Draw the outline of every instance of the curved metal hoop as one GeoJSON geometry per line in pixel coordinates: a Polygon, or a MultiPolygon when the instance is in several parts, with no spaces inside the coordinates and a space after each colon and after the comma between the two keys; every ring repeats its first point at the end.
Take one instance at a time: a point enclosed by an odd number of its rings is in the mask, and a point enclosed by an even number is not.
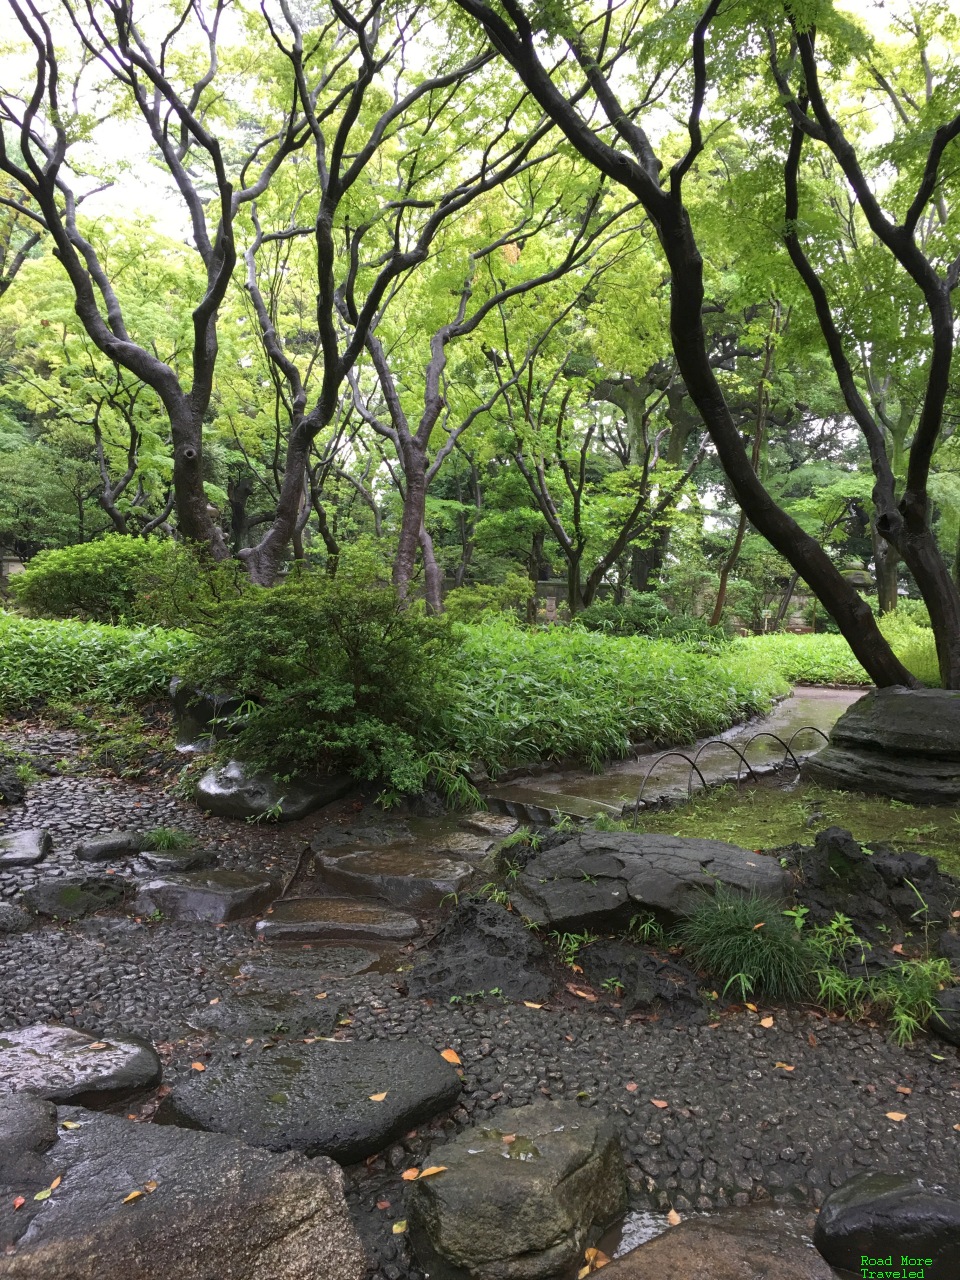
{"type": "Polygon", "coordinates": [[[667,759],[674,757],[683,759],[690,765],[691,771],[696,771],[704,787],[708,785],[702,773],[696,763],[685,753],[674,750],[663,754],[651,762],[642,780],[634,807],[633,826],[634,831],[638,821],[640,804],[647,781],[657,766],[667,759]]]}
{"type": "Polygon", "coordinates": [[[804,726],[797,729],[791,736],[787,745],[788,749],[793,756],[792,745],[796,737],[801,734],[810,732],[817,733],[825,742],[829,743],[829,735],[818,727],[814,726],[804,726]]]}
{"type": "Polygon", "coordinates": [[[746,751],[753,741],[763,737],[771,738],[778,743],[778,745],[784,749],[784,764],[788,757],[792,759],[795,767],[799,769],[800,765],[789,744],[785,742],[776,734],[770,731],[758,731],[749,738],[744,744],[744,751],[746,751]]]}
{"type": "MultiPolygon", "coordinates": [[[[732,750],[737,756],[739,760],[737,775],[737,782],[739,786],[742,766],[746,767],[755,780],[757,775],[742,751],[728,741],[721,739],[715,739],[702,744],[693,758],[692,765],[696,768],[696,763],[703,751],[710,747],[720,746],[732,750]]],[[[688,778],[688,799],[692,793],[692,779],[693,773],[692,768],[688,778]]]]}

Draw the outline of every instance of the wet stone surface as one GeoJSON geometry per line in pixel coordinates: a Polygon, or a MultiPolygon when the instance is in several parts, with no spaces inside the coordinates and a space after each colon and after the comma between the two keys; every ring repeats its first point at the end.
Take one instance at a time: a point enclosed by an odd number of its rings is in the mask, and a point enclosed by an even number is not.
{"type": "Polygon", "coordinates": [[[49,1101],[62,1102],[75,1101],[91,1106],[108,1104],[160,1083],[161,1061],[150,1044],[127,1036],[104,1040],[71,1028],[42,1024],[0,1032],[0,1091],[11,1092],[28,1091],[49,1101]]]}
{"type": "Polygon", "coordinates": [[[413,938],[421,931],[418,921],[408,914],[373,903],[344,898],[292,898],[276,903],[269,915],[257,923],[257,936],[268,942],[340,941],[345,940],[400,942],[413,938]]]}

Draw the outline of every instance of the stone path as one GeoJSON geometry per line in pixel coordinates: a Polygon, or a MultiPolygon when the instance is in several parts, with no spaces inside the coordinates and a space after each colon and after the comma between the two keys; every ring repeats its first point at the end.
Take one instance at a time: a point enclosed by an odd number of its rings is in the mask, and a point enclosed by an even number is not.
{"type": "MultiPolygon", "coordinates": [[[[212,1076],[224,1056],[239,1064],[301,1046],[316,1033],[350,1044],[388,1047],[413,1040],[435,1053],[452,1049],[460,1060],[462,1092],[445,1114],[397,1133],[385,1150],[348,1171],[349,1201],[379,1280],[421,1280],[422,1273],[391,1226],[408,1215],[401,1171],[428,1158],[435,1144],[477,1122],[495,1126],[499,1110],[543,1098],[566,1100],[615,1120],[622,1132],[633,1205],[687,1212],[774,1201],[811,1206],[856,1170],[871,1168],[946,1179],[956,1176],[960,1140],[960,1055],[948,1045],[926,1041],[898,1050],[880,1029],[837,1022],[814,1011],[738,1011],[670,1024],[642,1014],[625,1017],[613,995],[590,1001],[568,990],[569,971],[556,970],[547,995],[525,1004],[463,989],[458,998],[408,995],[407,975],[423,939],[279,947],[258,941],[251,920],[216,923],[135,917],[112,911],[64,924],[33,922],[25,933],[0,936],[0,1029],[53,1021],[104,1036],[130,1031],[158,1045],[167,1089],[195,1087],[197,1062],[212,1076]],[[232,1007],[250,998],[244,1018],[257,1032],[236,1044],[232,1007]],[[253,994],[288,997],[278,1009],[261,1000],[255,1023],[253,994]],[[310,1025],[309,1000],[324,1008],[310,1025]]],[[[46,779],[31,787],[26,805],[2,811],[2,832],[49,828],[55,848],[41,864],[0,870],[0,895],[10,904],[41,877],[69,876],[81,868],[69,849],[81,839],[129,827],[176,826],[194,833],[226,869],[268,873],[298,897],[331,899],[312,849],[355,848],[358,836],[340,839],[349,827],[391,826],[391,819],[348,802],[280,828],[203,817],[188,805],[150,787],[84,777],[46,779]]],[[[468,822],[439,820],[433,845],[476,865],[483,853],[452,836],[482,835],[489,818],[468,822]]],[[[428,819],[408,816],[397,821],[427,846],[428,819]]],[[[399,824],[382,845],[410,846],[399,824]]],[[[436,916],[421,906],[413,914],[430,931],[436,916]]],[[[83,869],[122,872],[121,861],[83,869]]],[[[145,1119],[159,1099],[144,1104],[145,1119]]]]}

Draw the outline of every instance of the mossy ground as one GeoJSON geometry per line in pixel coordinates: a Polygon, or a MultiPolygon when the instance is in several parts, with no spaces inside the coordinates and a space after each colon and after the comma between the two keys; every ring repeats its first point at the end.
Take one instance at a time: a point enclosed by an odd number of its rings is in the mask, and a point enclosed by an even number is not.
{"type": "Polygon", "coordinates": [[[898,849],[910,849],[937,857],[942,871],[960,877],[960,809],[952,807],[915,807],[889,799],[852,792],[832,791],[802,781],[790,789],[766,786],[716,788],[682,806],[642,815],[637,828],[641,830],[717,839],[754,849],[773,849],[794,843],[811,844],[816,831],[829,826],[844,826],[862,843],[887,843],[898,849]]]}

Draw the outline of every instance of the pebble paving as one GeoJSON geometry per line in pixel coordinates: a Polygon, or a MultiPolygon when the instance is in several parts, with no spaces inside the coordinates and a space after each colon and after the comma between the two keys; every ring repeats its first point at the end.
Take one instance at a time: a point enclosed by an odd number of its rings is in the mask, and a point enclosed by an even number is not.
{"type": "MultiPolygon", "coordinates": [[[[371,1258],[371,1280],[423,1280],[402,1235],[392,1234],[392,1223],[406,1216],[400,1171],[421,1161],[445,1137],[477,1121],[495,1122],[497,1109],[542,1098],[573,1098],[616,1117],[622,1128],[633,1205],[687,1213],[767,1201],[813,1206],[855,1171],[870,1168],[953,1181],[960,1163],[960,1052],[926,1037],[903,1049],[891,1044],[883,1028],[849,1024],[809,1009],[722,1012],[711,1022],[667,1026],[656,1021],[625,1020],[606,1002],[589,1003],[564,991],[564,974],[558,973],[557,997],[539,1009],[497,1000],[444,1003],[407,997],[401,968],[411,956],[397,949],[375,972],[325,976],[323,989],[342,1009],[341,1038],[370,1039],[414,1036],[438,1049],[453,1048],[461,1059],[465,1090],[455,1110],[348,1172],[348,1199],[371,1258]]],[[[35,922],[24,933],[0,935],[0,1028],[53,1020],[103,1034],[130,1030],[159,1044],[168,1082],[205,1054],[215,1070],[216,1042],[195,1016],[202,1008],[243,986],[242,965],[264,960],[289,973],[290,988],[311,990],[316,953],[304,948],[266,950],[246,922],[222,926],[148,921],[112,914],[64,924],[35,922]]],[[[13,904],[36,879],[79,869],[69,850],[79,839],[126,827],[177,826],[218,851],[221,865],[294,875],[306,844],[328,818],[269,828],[207,817],[159,787],[93,776],[52,776],[32,785],[25,804],[0,810],[0,832],[46,826],[54,836],[54,851],[43,864],[0,874],[0,901],[13,904]]],[[[261,1039],[249,1052],[267,1052],[261,1039]]]]}

